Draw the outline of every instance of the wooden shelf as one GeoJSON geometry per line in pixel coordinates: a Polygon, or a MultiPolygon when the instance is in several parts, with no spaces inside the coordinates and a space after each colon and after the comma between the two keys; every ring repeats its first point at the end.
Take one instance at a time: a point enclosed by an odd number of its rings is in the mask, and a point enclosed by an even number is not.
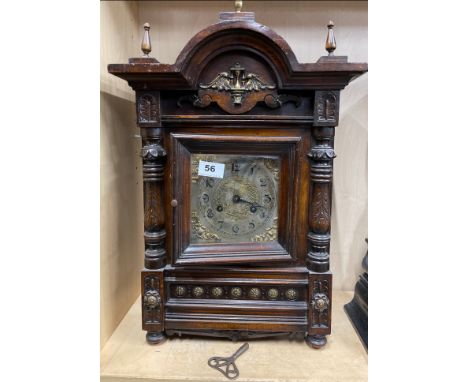
{"type": "MultiPolygon", "coordinates": [[[[333,291],[333,327],[326,346],[319,350],[310,349],[303,340],[297,341],[280,338],[249,340],[250,349],[236,361],[241,376],[235,381],[265,382],[294,381],[298,382],[307,381],[333,381],[348,382],[367,381],[367,354],[344,311],[343,306],[353,298],[353,292],[333,291]]],[[[161,345],[147,345],[145,338],[145,332],[141,330],[141,317],[140,298],[132,307],[101,351],[101,382],[168,382],[189,381],[217,382],[227,380],[217,371],[207,366],[208,358],[215,355],[224,356],[230,355],[243,344],[243,340],[236,343],[226,339],[214,339],[203,337],[171,337],[161,345]]]]}

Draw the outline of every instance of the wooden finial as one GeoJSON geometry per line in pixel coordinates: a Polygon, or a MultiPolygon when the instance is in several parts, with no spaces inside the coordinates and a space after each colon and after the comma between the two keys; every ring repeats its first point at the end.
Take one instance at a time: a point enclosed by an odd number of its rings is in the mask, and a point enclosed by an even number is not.
{"type": "Polygon", "coordinates": [[[333,53],[336,48],[336,42],[333,29],[334,25],[333,21],[330,20],[327,26],[328,28],[328,32],[326,41],[326,45],[325,47],[328,52],[329,56],[331,56],[335,54],[333,53]]]}
{"type": "Polygon", "coordinates": [[[235,9],[236,13],[240,13],[242,8],[243,2],[242,0],[235,0],[235,9]]]}
{"type": "Polygon", "coordinates": [[[149,53],[151,52],[151,41],[149,32],[150,28],[150,24],[149,23],[145,23],[143,26],[144,28],[144,32],[143,39],[141,45],[141,50],[142,50],[144,54],[143,57],[149,57],[149,53]]]}

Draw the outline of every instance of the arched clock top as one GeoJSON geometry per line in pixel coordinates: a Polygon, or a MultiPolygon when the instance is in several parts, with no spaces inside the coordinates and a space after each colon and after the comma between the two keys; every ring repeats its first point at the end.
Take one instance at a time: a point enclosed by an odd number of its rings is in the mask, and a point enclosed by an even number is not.
{"type": "MultiPolygon", "coordinates": [[[[182,50],[174,64],[159,63],[155,58],[148,57],[151,45],[148,33],[149,26],[145,24],[143,57],[129,59],[129,64],[112,64],[107,67],[109,72],[128,81],[135,90],[147,89],[154,90],[198,90],[202,75],[218,57],[228,57],[238,53],[247,57],[256,57],[259,61],[264,62],[269,71],[274,75],[275,84],[278,90],[342,89],[352,80],[367,71],[367,63],[349,63],[346,56],[335,56],[336,41],[333,36],[330,23],[324,46],[330,54],[320,57],[316,63],[299,63],[289,44],[273,30],[255,21],[253,12],[227,12],[220,14],[220,22],[210,26],[197,33],[182,50]]],[[[228,63],[221,73],[227,71],[239,61],[240,65],[247,65],[239,60],[228,63]]]]}
{"type": "Polygon", "coordinates": [[[199,71],[196,67],[208,62],[218,55],[228,55],[234,52],[249,52],[253,55],[261,58],[270,68],[276,72],[278,87],[281,88],[283,83],[287,82],[287,78],[298,64],[296,57],[289,45],[285,40],[271,29],[254,21],[237,21],[223,21],[210,26],[196,34],[183,49],[176,60],[175,65],[185,77],[197,82],[199,71]]]}

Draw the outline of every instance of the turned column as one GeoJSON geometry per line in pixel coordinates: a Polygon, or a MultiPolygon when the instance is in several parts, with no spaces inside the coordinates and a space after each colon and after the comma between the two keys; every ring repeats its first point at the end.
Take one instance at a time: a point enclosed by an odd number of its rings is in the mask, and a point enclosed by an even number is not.
{"type": "MultiPolygon", "coordinates": [[[[330,237],[333,164],[333,160],[336,156],[334,149],[334,142],[335,128],[338,124],[339,114],[339,90],[316,90],[314,96],[314,120],[312,134],[312,146],[308,155],[311,166],[311,179],[309,199],[310,203],[308,222],[309,221],[307,265],[310,271],[321,273],[329,271],[329,259],[330,237]]],[[[336,42],[333,31],[334,23],[330,20],[327,26],[328,32],[325,47],[329,56],[321,57],[319,62],[333,62],[341,57],[334,57],[334,51],[336,47],[336,42]]]]}
{"type": "Polygon", "coordinates": [[[339,99],[339,91],[331,90],[315,91],[314,104],[314,125],[312,131],[312,145],[308,155],[310,162],[310,169],[309,208],[308,223],[309,227],[308,238],[307,266],[309,270],[309,288],[308,331],[306,341],[312,348],[320,348],[326,344],[326,335],[331,333],[331,311],[332,275],[330,271],[330,235],[333,169],[333,160],[336,156],[334,149],[334,141],[335,127],[338,123],[339,99]]]}
{"type": "Polygon", "coordinates": [[[163,185],[164,175],[164,168],[167,155],[163,145],[163,140],[160,116],[160,99],[159,92],[153,91],[137,91],[137,108],[138,124],[140,128],[142,140],[141,156],[143,161],[144,222],[144,238],[145,244],[144,261],[145,269],[142,273],[142,293],[143,329],[148,331],[147,336],[147,342],[154,344],[159,343],[165,339],[162,332],[164,328],[164,316],[163,269],[166,264],[166,256],[165,241],[166,237],[165,224],[163,185]]]}
{"type": "Polygon", "coordinates": [[[137,92],[138,101],[137,105],[138,113],[138,122],[141,129],[142,143],[141,155],[143,162],[144,218],[145,262],[145,268],[150,269],[156,269],[164,267],[166,262],[165,237],[166,239],[164,208],[163,201],[163,189],[164,167],[167,154],[163,146],[162,130],[160,127],[148,126],[148,124],[155,125],[160,123],[159,116],[159,92],[137,92]],[[158,119],[147,119],[147,116],[158,119]]]}
{"type": "Polygon", "coordinates": [[[334,131],[334,127],[315,126],[313,129],[313,140],[314,144],[308,154],[310,161],[311,168],[310,177],[309,214],[308,218],[309,224],[308,242],[307,265],[311,271],[323,273],[329,271],[330,223],[331,225],[331,206],[333,167],[333,160],[336,156],[333,147],[334,131]]]}
{"type": "MultiPolygon", "coordinates": [[[[167,154],[163,146],[163,140],[161,124],[160,101],[160,92],[147,90],[148,84],[140,84],[136,90],[136,104],[137,122],[140,129],[142,140],[141,156],[143,161],[144,212],[145,267],[147,269],[158,269],[164,267],[166,262],[165,240],[166,236],[165,225],[163,189],[164,169],[167,154]]],[[[141,49],[144,57],[130,59],[129,63],[158,63],[156,59],[148,56],[152,49],[149,31],[151,26],[145,22],[141,49]]]]}
{"type": "MultiPolygon", "coordinates": [[[[308,155],[310,162],[309,214],[308,219],[309,230],[308,235],[308,249],[306,263],[309,270],[308,305],[308,329],[306,341],[312,348],[320,348],[326,344],[326,335],[331,333],[332,281],[332,275],[330,271],[330,235],[332,196],[333,160],[336,156],[334,149],[334,142],[335,128],[338,124],[339,116],[339,103],[340,91],[333,89],[316,90],[314,94],[314,120],[312,132],[312,145],[308,155]]],[[[323,63],[347,62],[347,57],[334,56],[336,42],[333,31],[334,24],[331,20],[327,25],[328,31],[325,48],[328,52],[328,56],[321,57],[318,62],[323,63]]]]}
{"type": "MultiPolygon", "coordinates": [[[[140,84],[136,90],[136,102],[137,122],[140,129],[142,141],[141,155],[143,163],[144,220],[144,240],[145,244],[144,261],[144,269],[141,275],[142,309],[142,326],[147,332],[146,338],[149,343],[154,344],[162,342],[165,338],[164,331],[164,278],[163,269],[166,264],[166,250],[165,242],[166,238],[164,204],[164,171],[167,154],[164,147],[160,108],[160,92],[147,89],[147,84],[140,84]]],[[[147,63],[156,63],[156,59],[149,57],[151,50],[151,42],[149,32],[150,27],[147,22],[144,26],[144,34],[141,46],[143,57],[130,59],[130,62],[147,63]]]]}

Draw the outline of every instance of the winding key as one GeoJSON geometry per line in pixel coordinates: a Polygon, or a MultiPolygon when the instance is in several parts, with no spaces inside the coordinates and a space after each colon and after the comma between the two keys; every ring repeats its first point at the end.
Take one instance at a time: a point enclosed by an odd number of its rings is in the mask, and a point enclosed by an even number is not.
{"type": "Polygon", "coordinates": [[[246,351],[250,348],[248,343],[244,343],[232,356],[228,357],[217,357],[219,356],[211,357],[208,361],[208,365],[213,368],[219,371],[229,379],[236,379],[239,375],[239,371],[235,363],[235,360],[246,351]]]}

